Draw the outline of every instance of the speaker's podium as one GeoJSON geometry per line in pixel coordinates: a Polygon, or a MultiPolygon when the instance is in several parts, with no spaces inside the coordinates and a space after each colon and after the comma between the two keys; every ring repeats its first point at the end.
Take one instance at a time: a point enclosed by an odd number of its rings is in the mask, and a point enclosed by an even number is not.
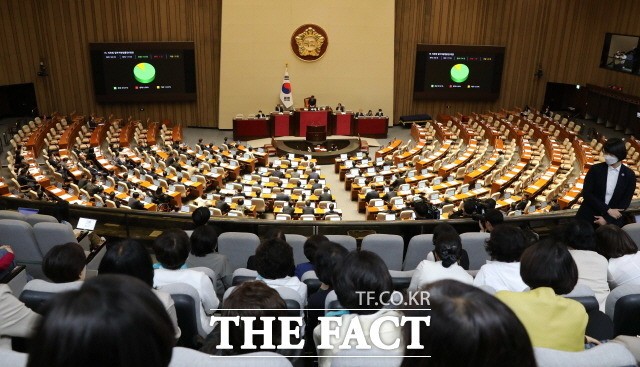
{"type": "Polygon", "coordinates": [[[327,140],[327,136],[326,125],[315,124],[311,124],[306,126],[306,140],[311,143],[315,144],[319,144],[323,143],[327,140]]]}

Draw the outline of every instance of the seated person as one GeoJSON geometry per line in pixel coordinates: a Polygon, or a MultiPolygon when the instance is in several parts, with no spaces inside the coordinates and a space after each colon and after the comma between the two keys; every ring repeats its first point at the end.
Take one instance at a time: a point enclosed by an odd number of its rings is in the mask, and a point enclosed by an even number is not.
{"type": "Polygon", "coordinates": [[[170,197],[163,192],[163,188],[159,186],[158,186],[156,190],[153,192],[152,197],[152,202],[158,205],[164,204],[168,204],[170,200],[170,197]]]}
{"type": "Polygon", "coordinates": [[[328,205],[328,209],[324,214],[323,219],[325,219],[330,215],[341,215],[339,212],[334,210],[335,205],[333,204],[335,203],[331,203],[328,205]]]}
{"type": "Polygon", "coordinates": [[[367,116],[369,117],[374,116],[374,115],[371,109],[369,110],[368,111],[366,115],[367,116]]]}
{"type": "Polygon", "coordinates": [[[324,316],[324,311],[317,311],[325,309],[325,301],[327,296],[333,289],[333,283],[332,279],[334,271],[348,254],[348,250],[339,244],[332,242],[326,242],[317,248],[315,253],[313,262],[316,274],[318,278],[322,283],[319,289],[314,293],[309,295],[307,303],[308,312],[307,323],[307,327],[308,335],[312,335],[313,330],[318,323],[318,317],[324,316]]]}
{"type": "Polygon", "coordinates": [[[384,115],[382,111],[382,109],[380,109],[376,112],[375,116],[378,117],[383,117],[384,115]]]}
{"type": "Polygon", "coordinates": [[[305,272],[315,270],[313,262],[314,257],[316,252],[318,248],[329,241],[326,236],[322,235],[311,235],[305,242],[303,246],[304,255],[309,261],[304,263],[298,264],[295,269],[294,274],[300,280],[305,272]]]}
{"type": "Polygon", "coordinates": [[[609,261],[608,268],[608,281],[612,289],[621,285],[628,284],[640,284],[640,255],[636,244],[626,231],[615,225],[608,224],[600,227],[595,231],[597,248],[595,250],[609,261]]]}
{"type": "MultiPolygon", "coordinates": [[[[287,306],[285,300],[272,288],[259,281],[250,281],[242,283],[234,289],[223,303],[222,317],[255,317],[254,330],[261,330],[266,328],[260,318],[265,317],[287,317],[287,306]]],[[[240,348],[245,342],[245,332],[244,323],[241,322],[237,325],[229,323],[228,340],[233,349],[217,349],[222,340],[219,322],[211,333],[207,337],[200,351],[206,353],[219,356],[230,355],[238,355],[260,351],[260,346],[264,345],[264,336],[258,334],[251,339],[257,349],[246,349],[240,348]]],[[[270,329],[272,344],[278,346],[282,344],[281,322],[274,321],[270,329]]],[[[294,358],[303,351],[299,349],[279,349],[264,350],[278,353],[284,356],[293,356],[289,361],[294,362],[298,358],[294,358]]],[[[301,342],[293,336],[287,342],[294,345],[301,342]]]]}
{"type": "Polygon", "coordinates": [[[183,230],[168,230],[159,235],[154,242],[153,248],[157,259],[159,263],[155,265],[154,278],[154,286],[159,287],[167,284],[180,283],[184,283],[192,286],[199,293],[201,305],[201,318],[199,321],[203,329],[208,332],[211,332],[212,328],[209,321],[209,316],[218,308],[219,302],[211,280],[205,273],[198,271],[187,269],[185,263],[190,251],[190,239],[183,230]]]}
{"type": "Polygon", "coordinates": [[[416,291],[426,285],[444,279],[450,279],[459,281],[468,284],[473,284],[473,277],[464,269],[458,263],[462,254],[462,243],[459,235],[450,233],[445,233],[440,236],[434,241],[435,251],[435,261],[423,260],[417,267],[412,277],[411,282],[408,288],[409,291],[416,291]]]}
{"type": "Polygon", "coordinates": [[[295,212],[295,200],[291,199],[289,201],[287,206],[284,206],[281,213],[293,216],[295,212]]]}
{"type": "Polygon", "coordinates": [[[483,216],[479,221],[480,228],[480,232],[490,232],[497,226],[504,222],[504,216],[502,212],[498,210],[494,209],[488,209],[483,216]]]}
{"type": "Polygon", "coordinates": [[[190,253],[186,261],[187,268],[200,267],[204,267],[209,268],[215,272],[217,279],[215,286],[217,295],[224,294],[225,289],[231,286],[232,275],[233,271],[230,266],[229,261],[226,255],[218,253],[217,245],[218,235],[213,226],[209,225],[200,225],[194,230],[190,238],[191,246],[190,253]]]}
{"type": "Polygon", "coordinates": [[[472,218],[476,210],[476,199],[472,198],[464,199],[460,206],[461,208],[455,212],[449,215],[448,219],[453,219],[472,218]]]}
{"type": "Polygon", "coordinates": [[[578,269],[569,252],[565,246],[558,242],[549,239],[537,243],[526,249],[522,255],[520,271],[522,278],[530,290],[522,292],[500,291],[494,295],[512,309],[526,328],[534,347],[540,347],[573,352],[585,350],[585,332],[588,320],[588,316],[584,306],[577,301],[560,296],[571,292],[577,283],[578,275],[578,269]]]}
{"type": "Polygon", "coordinates": [[[52,247],[43,258],[42,269],[46,277],[54,283],[59,283],[82,282],[86,274],[86,256],[84,251],[80,245],[76,243],[68,243],[52,247]]]}
{"type": "Polygon", "coordinates": [[[259,110],[257,114],[255,115],[257,119],[258,118],[264,118],[267,116],[261,111],[263,110],[259,110]]]}
{"type": "Polygon", "coordinates": [[[297,277],[293,276],[295,268],[293,256],[293,251],[290,245],[284,241],[279,239],[271,239],[260,244],[256,250],[254,259],[256,271],[258,272],[258,279],[263,281],[268,285],[276,290],[281,287],[289,288],[297,292],[300,297],[298,300],[301,306],[306,305],[307,293],[307,288],[306,284],[300,281],[297,277]]]}
{"type": "Polygon", "coordinates": [[[522,230],[513,226],[503,224],[494,228],[486,245],[486,250],[492,259],[481,267],[476,276],[473,284],[476,286],[488,285],[497,291],[506,290],[517,292],[524,291],[527,287],[520,275],[520,257],[529,244],[522,230]]]}
{"type": "Polygon", "coordinates": [[[1,332],[0,339],[0,349],[12,349],[12,337],[28,338],[32,336],[40,320],[40,316],[28,307],[16,297],[12,293],[10,286],[7,284],[0,284],[0,328],[1,332]]]}
{"type": "Polygon", "coordinates": [[[359,109],[358,112],[357,111],[354,115],[354,117],[359,118],[357,117],[362,117],[364,116],[363,109],[359,109]]]}
{"type": "MultiPolygon", "coordinates": [[[[433,231],[432,242],[435,243],[439,237],[445,234],[451,234],[458,235],[456,229],[451,225],[447,223],[440,223],[434,227],[433,231]]],[[[460,257],[458,263],[464,269],[469,271],[469,264],[470,266],[468,254],[466,250],[462,249],[461,252],[462,252],[460,257]]],[[[435,262],[436,260],[435,251],[432,251],[427,254],[426,260],[435,262]]]]}
{"type": "Polygon", "coordinates": [[[171,319],[175,332],[175,338],[178,339],[182,333],[177,322],[177,315],[174,302],[170,294],[153,288],[154,271],[151,257],[147,249],[138,241],[131,239],[127,239],[116,243],[109,243],[103,258],[100,263],[98,270],[100,276],[107,274],[118,274],[131,276],[144,282],[160,300],[171,319]]]}
{"type": "MultiPolygon", "coordinates": [[[[516,360],[518,366],[535,367],[537,366],[531,342],[525,328],[512,311],[496,298],[477,288],[452,280],[441,280],[421,289],[429,293],[429,302],[413,306],[414,310],[403,311],[407,316],[418,317],[430,316],[431,322],[429,326],[420,323],[419,337],[424,349],[405,349],[405,355],[413,358],[404,358],[401,367],[427,366],[470,366],[479,367],[512,366],[516,360]],[[418,310],[421,306],[426,310],[418,310]]],[[[402,333],[407,341],[412,339],[410,323],[406,323],[402,333]]]]}
{"type": "Polygon", "coordinates": [[[343,112],[345,111],[345,107],[340,103],[338,103],[337,107],[335,109],[336,112],[343,112]]]}
{"type": "Polygon", "coordinates": [[[608,267],[609,263],[605,257],[596,252],[596,238],[592,224],[584,220],[574,219],[564,226],[557,227],[557,232],[555,238],[560,238],[567,247],[578,269],[578,285],[585,285],[594,291],[596,298],[600,305],[600,310],[604,312],[606,300],[610,292],[608,281],[608,267]]]}
{"type": "Polygon", "coordinates": [[[280,113],[285,111],[284,106],[281,104],[277,104],[275,108],[275,112],[279,112],[280,113]]]}
{"type": "Polygon", "coordinates": [[[314,214],[315,212],[315,208],[311,207],[311,203],[310,200],[306,200],[305,203],[305,207],[304,205],[302,214],[314,214]]]}
{"type": "Polygon", "coordinates": [[[140,197],[140,193],[136,191],[137,192],[133,192],[131,197],[130,197],[128,201],[128,205],[131,209],[138,210],[145,210],[145,208],[144,203],[143,203],[138,199],[142,198],[140,197]]]}
{"type": "Polygon", "coordinates": [[[324,187],[323,190],[323,191],[319,196],[319,201],[332,201],[333,198],[328,187],[324,187]]]}
{"type": "Polygon", "coordinates": [[[171,359],[175,332],[171,320],[162,304],[147,285],[135,278],[123,275],[104,275],[89,280],[79,289],[63,293],[55,297],[45,305],[42,319],[30,343],[28,365],[34,367],[92,366],[99,367],[161,366],[167,367],[171,359]]]}
{"type": "Polygon", "coordinates": [[[245,199],[243,198],[239,198],[236,204],[236,210],[242,212],[244,216],[245,215],[249,214],[251,212],[249,206],[245,205],[245,199]]]}
{"type": "MultiPolygon", "coordinates": [[[[331,357],[339,352],[338,346],[344,342],[349,325],[356,317],[363,330],[363,337],[368,345],[372,345],[370,332],[372,323],[381,317],[402,317],[400,312],[390,309],[384,309],[381,303],[389,303],[393,289],[392,279],[388,269],[383,260],[376,254],[369,251],[364,250],[350,252],[333,272],[332,281],[339,303],[345,308],[340,312],[341,324],[339,335],[330,338],[331,348],[323,349],[317,348],[320,367],[329,367],[333,359],[331,357]],[[368,301],[368,296],[372,297],[377,301],[368,301]],[[366,297],[361,297],[362,292],[368,292],[366,297]]],[[[401,328],[390,322],[385,322],[380,325],[378,339],[386,345],[390,345],[401,337],[401,328]]],[[[321,346],[320,324],[314,329],[313,336],[316,346],[321,346]]],[[[352,338],[349,344],[356,345],[356,341],[352,338]]],[[[331,312],[326,316],[331,316],[331,312]]]]}
{"type": "Polygon", "coordinates": [[[90,182],[84,188],[90,196],[92,196],[100,191],[101,189],[104,190],[104,188],[100,185],[99,184],[96,176],[93,176],[90,182]]]}
{"type": "Polygon", "coordinates": [[[316,99],[314,95],[311,95],[308,100],[309,108],[313,110],[317,110],[317,105],[316,107],[317,102],[316,99]]]}

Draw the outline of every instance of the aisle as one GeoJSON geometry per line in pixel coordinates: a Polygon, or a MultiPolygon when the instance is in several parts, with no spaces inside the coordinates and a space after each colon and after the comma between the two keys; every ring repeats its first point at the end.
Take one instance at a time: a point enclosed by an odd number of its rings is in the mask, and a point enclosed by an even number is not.
{"type": "Polygon", "coordinates": [[[331,187],[331,191],[335,198],[339,208],[342,209],[342,216],[343,220],[364,220],[365,218],[364,214],[357,213],[357,201],[350,201],[350,192],[344,189],[344,182],[339,181],[339,175],[335,174],[333,165],[320,165],[321,169],[326,178],[326,183],[331,187]]]}

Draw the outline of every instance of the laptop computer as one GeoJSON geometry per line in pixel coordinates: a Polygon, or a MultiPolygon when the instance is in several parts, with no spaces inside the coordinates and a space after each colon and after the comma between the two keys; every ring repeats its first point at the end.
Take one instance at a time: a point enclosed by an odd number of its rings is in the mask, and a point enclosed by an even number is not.
{"type": "Polygon", "coordinates": [[[39,209],[27,208],[23,208],[19,207],[17,211],[22,214],[26,216],[31,216],[29,215],[37,214],[39,211],[39,209]]]}
{"type": "Polygon", "coordinates": [[[76,228],[82,230],[93,231],[97,222],[97,220],[96,219],[92,219],[80,217],[77,224],[76,228]]]}

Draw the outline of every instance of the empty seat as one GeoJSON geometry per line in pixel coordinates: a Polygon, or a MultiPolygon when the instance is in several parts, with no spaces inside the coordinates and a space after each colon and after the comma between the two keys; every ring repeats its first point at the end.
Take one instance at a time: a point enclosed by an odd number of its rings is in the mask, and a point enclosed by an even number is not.
{"type": "Polygon", "coordinates": [[[247,259],[254,254],[256,249],[260,243],[258,236],[252,233],[236,232],[227,232],[220,235],[218,239],[218,249],[219,253],[224,254],[228,257],[231,268],[235,270],[236,269],[246,267],[247,259]]]}
{"type": "Polygon", "coordinates": [[[460,235],[463,247],[467,251],[469,258],[469,270],[477,270],[489,260],[490,258],[486,251],[485,246],[486,242],[489,237],[489,233],[473,232],[465,233],[460,235]]]}
{"type": "Polygon", "coordinates": [[[304,254],[304,244],[307,239],[306,237],[298,234],[286,234],[285,237],[288,244],[292,246],[293,252],[294,262],[296,265],[299,264],[304,263],[309,261],[304,254]]]}
{"type": "Polygon", "coordinates": [[[200,297],[196,289],[187,284],[181,283],[172,283],[158,287],[158,290],[169,293],[174,301],[176,310],[178,325],[181,331],[181,336],[179,340],[180,345],[188,346],[196,344],[194,338],[199,335],[205,338],[212,329],[202,323],[210,318],[203,314],[200,297]]]}
{"type": "Polygon", "coordinates": [[[37,214],[33,214],[26,217],[26,222],[33,226],[38,223],[46,222],[49,223],[58,223],[58,221],[55,217],[47,215],[37,214]]]}
{"type": "Polygon", "coordinates": [[[72,228],[66,224],[42,222],[37,224],[33,227],[38,246],[43,256],[47,254],[50,249],[55,246],[71,242],[74,243],[78,243],[72,228]]]}
{"type": "Polygon", "coordinates": [[[390,270],[402,270],[402,265],[404,246],[404,241],[402,237],[397,235],[379,234],[372,234],[365,237],[362,242],[362,250],[367,250],[378,254],[383,260],[390,270]]]}
{"type": "Polygon", "coordinates": [[[44,278],[41,267],[43,255],[41,252],[32,228],[26,221],[11,219],[4,219],[0,221],[0,233],[2,233],[2,244],[11,246],[14,252],[16,262],[22,265],[26,265],[28,273],[34,277],[39,278],[44,278]]]}
{"type": "Polygon", "coordinates": [[[422,260],[423,261],[427,257],[428,253],[434,250],[433,239],[433,234],[423,234],[419,235],[413,236],[409,242],[407,249],[403,266],[403,270],[414,270],[422,260]]]}
{"type": "Polygon", "coordinates": [[[640,312],[640,285],[626,284],[628,285],[622,285],[613,289],[607,298],[605,308],[606,314],[613,320],[614,328],[614,336],[621,335],[636,335],[640,334],[640,319],[637,317],[640,312]]]}
{"type": "Polygon", "coordinates": [[[570,366],[593,367],[605,367],[636,366],[635,357],[622,345],[617,343],[610,342],[579,352],[569,352],[545,348],[535,347],[534,351],[537,364],[538,367],[563,367],[570,366]]]}

